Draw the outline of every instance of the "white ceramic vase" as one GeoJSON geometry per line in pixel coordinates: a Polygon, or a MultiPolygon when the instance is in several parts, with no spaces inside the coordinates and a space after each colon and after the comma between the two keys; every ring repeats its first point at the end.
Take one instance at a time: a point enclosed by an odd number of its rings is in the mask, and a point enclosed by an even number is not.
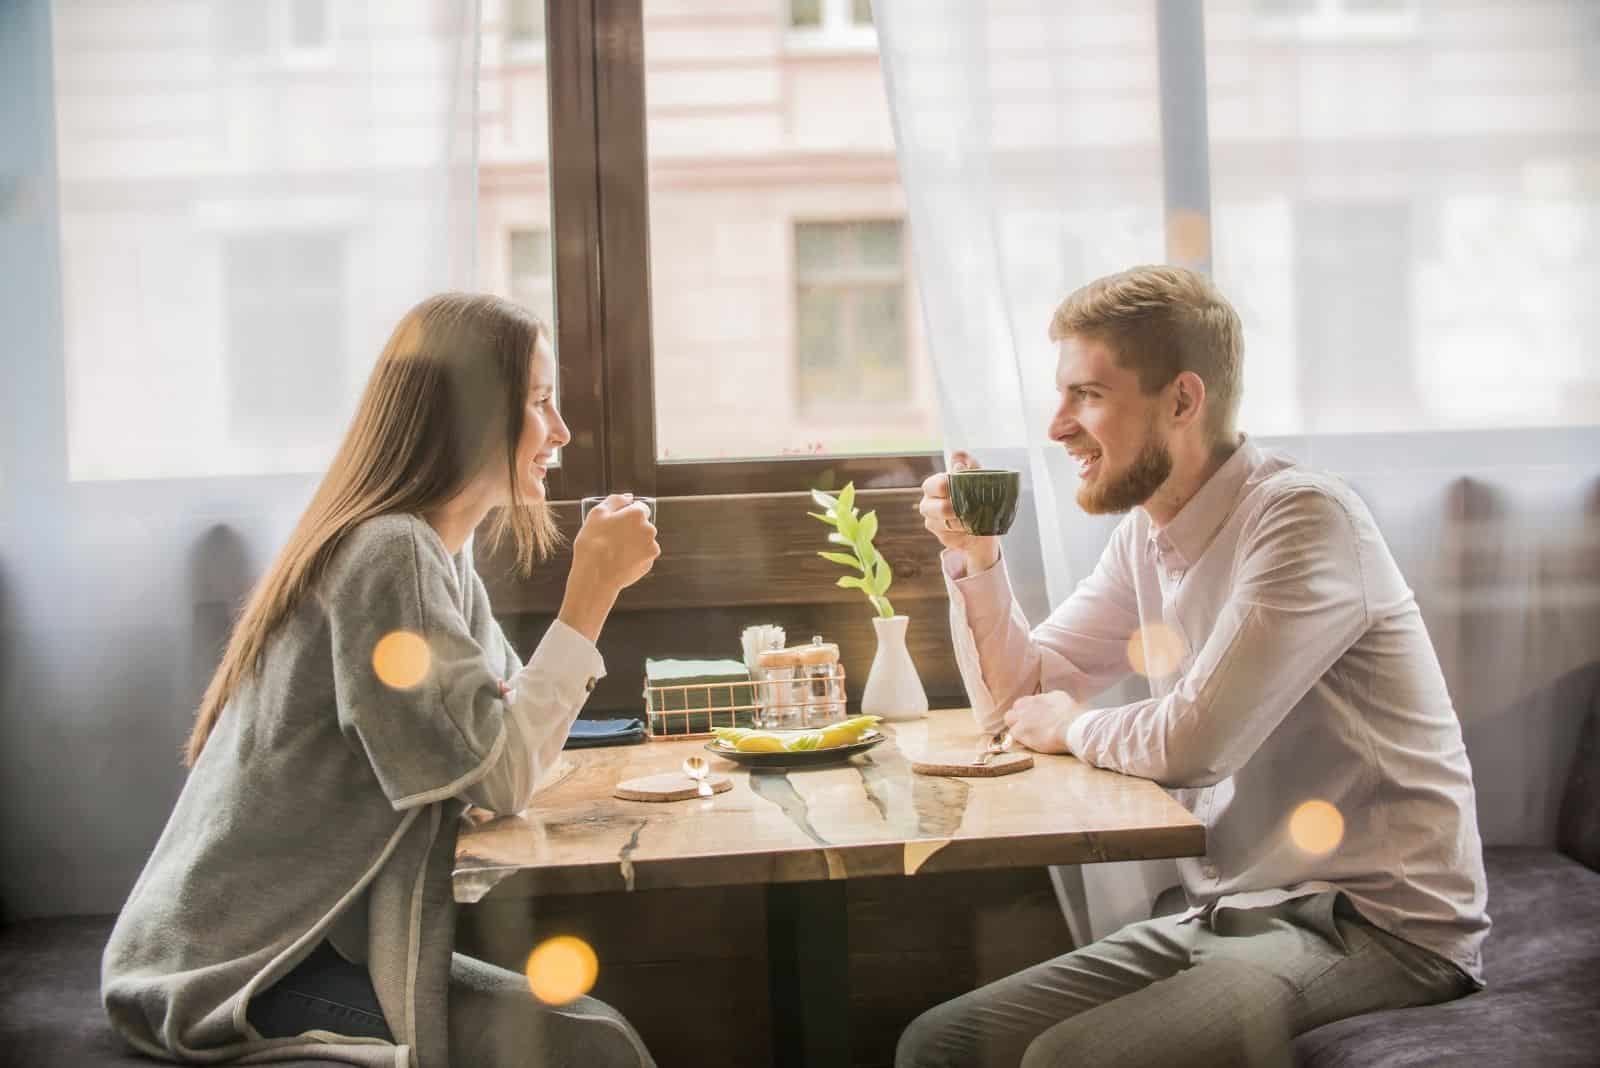
{"type": "Polygon", "coordinates": [[[875,617],[873,621],[876,632],[877,646],[862,696],[861,711],[865,714],[881,716],[886,721],[907,720],[921,718],[928,712],[929,702],[906,644],[906,635],[910,617],[897,615],[892,617],[875,617]]]}

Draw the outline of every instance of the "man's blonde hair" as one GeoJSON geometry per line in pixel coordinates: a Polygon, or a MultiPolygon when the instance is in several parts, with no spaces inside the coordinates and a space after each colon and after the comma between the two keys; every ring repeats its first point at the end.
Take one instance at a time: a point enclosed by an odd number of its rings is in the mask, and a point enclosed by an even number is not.
{"type": "Polygon", "coordinates": [[[1112,350],[1119,366],[1137,373],[1143,392],[1156,393],[1185,371],[1193,371],[1205,384],[1208,407],[1206,429],[1214,442],[1231,440],[1240,399],[1243,350],[1243,328],[1236,311],[1205,276],[1182,267],[1145,265],[1094,280],[1068,296],[1055,311],[1048,331],[1052,342],[1078,336],[1100,341],[1112,350]]]}

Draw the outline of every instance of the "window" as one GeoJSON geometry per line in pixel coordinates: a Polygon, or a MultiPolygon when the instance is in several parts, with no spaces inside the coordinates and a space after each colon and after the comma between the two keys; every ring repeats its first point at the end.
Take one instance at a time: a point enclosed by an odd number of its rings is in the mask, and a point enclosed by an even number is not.
{"type": "Polygon", "coordinates": [[[547,325],[554,322],[554,295],[551,265],[551,246],[549,231],[542,227],[521,227],[511,229],[507,235],[509,295],[513,299],[534,311],[547,325]]]}
{"type": "Polygon", "coordinates": [[[229,236],[222,242],[228,415],[225,425],[234,445],[271,448],[285,454],[330,457],[350,399],[334,385],[348,377],[336,342],[344,336],[342,243],[339,237],[310,231],[229,236]]]}
{"type": "Polygon", "coordinates": [[[1418,393],[1413,340],[1411,264],[1414,258],[1410,206],[1405,201],[1304,201],[1293,212],[1294,339],[1299,371],[1296,400],[1305,433],[1342,432],[1357,426],[1370,430],[1402,430],[1428,424],[1427,414],[1418,393]],[[1352,360],[1352,356],[1382,352],[1388,358],[1352,360]]]}
{"type": "Polygon", "coordinates": [[[877,51],[870,0],[788,0],[787,46],[792,50],[839,51],[877,51]]]}
{"type": "Polygon", "coordinates": [[[1417,31],[1417,14],[1413,0],[1255,0],[1255,9],[1260,18],[1260,26],[1267,34],[1330,39],[1408,37],[1417,31]]]}
{"type": "Polygon", "coordinates": [[[805,413],[824,413],[846,407],[853,418],[887,400],[905,398],[909,390],[904,267],[900,222],[894,220],[850,223],[800,223],[795,227],[796,315],[795,329],[798,403],[805,413]]]}
{"type": "MultiPolygon", "coordinates": [[[[631,454],[630,468],[655,481],[661,494],[802,490],[825,470],[877,484],[915,484],[911,468],[930,470],[939,441],[933,381],[915,310],[915,290],[905,266],[904,201],[876,46],[816,59],[808,52],[777,51],[741,17],[712,0],[663,4],[645,0],[638,23],[644,60],[642,94],[615,122],[643,121],[647,195],[614,219],[614,233],[647,228],[648,242],[637,255],[608,244],[606,291],[623,298],[627,282],[610,268],[646,261],[627,309],[648,308],[648,320],[638,323],[638,359],[650,361],[650,378],[632,376],[617,433],[649,421],[654,439],[616,447],[631,454]]],[[[782,7],[771,29],[860,30],[874,43],[868,6],[821,0],[782,7]]],[[[607,344],[609,360],[624,355],[607,344]]]]}
{"type": "MultiPolygon", "coordinates": [[[[517,38],[520,27],[548,18],[546,67],[533,74],[489,40],[481,74],[479,205],[482,284],[555,320],[563,412],[575,431],[551,490],[558,500],[620,487],[664,496],[799,491],[816,484],[914,487],[937,463],[937,406],[906,255],[905,208],[876,47],[816,59],[770,45],[808,16],[804,4],[774,6],[758,20],[714,0],[609,0],[605,3],[521,5],[505,0],[484,6],[485,33],[517,38]]],[[[869,4],[819,0],[814,29],[858,29],[872,39],[869,4]]]]}
{"type": "Polygon", "coordinates": [[[545,41],[546,9],[545,0],[503,0],[505,15],[505,41],[508,48],[514,52],[535,52],[542,55],[545,41]]]}
{"type": "Polygon", "coordinates": [[[216,5],[219,39],[224,54],[240,61],[269,61],[291,63],[320,61],[328,57],[332,42],[327,0],[255,0],[249,3],[225,3],[216,5]]]}

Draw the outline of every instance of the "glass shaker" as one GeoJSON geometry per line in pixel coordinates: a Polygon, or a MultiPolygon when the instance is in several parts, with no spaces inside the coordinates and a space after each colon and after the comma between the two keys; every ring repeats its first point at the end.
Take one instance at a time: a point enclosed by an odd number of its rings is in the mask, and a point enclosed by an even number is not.
{"type": "Polygon", "coordinates": [[[843,674],[839,660],[839,650],[836,644],[823,642],[820,636],[813,636],[810,644],[794,648],[799,664],[799,676],[804,680],[805,698],[803,725],[807,728],[822,727],[845,718],[846,712],[843,674]]]}
{"type": "Polygon", "coordinates": [[[759,652],[758,659],[760,675],[757,684],[759,690],[757,726],[764,729],[800,729],[806,696],[806,684],[800,676],[800,663],[797,651],[792,649],[775,649],[759,652]]]}

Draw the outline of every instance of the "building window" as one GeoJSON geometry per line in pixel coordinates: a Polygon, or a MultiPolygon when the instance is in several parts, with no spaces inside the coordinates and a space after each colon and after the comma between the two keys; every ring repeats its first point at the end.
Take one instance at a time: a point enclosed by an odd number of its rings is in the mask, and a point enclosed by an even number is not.
{"type": "Polygon", "coordinates": [[[876,49],[876,37],[870,0],[788,0],[788,24],[787,41],[791,50],[855,51],[876,49]]]}
{"type": "Polygon", "coordinates": [[[296,63],[321,61],[331,56],[332,34],[327,0],[253,0],[248,3],[224,3],[216,6],[219,36],[224,54],[241,61],[296,63]]]}
{"type": "Polygon", "coordinates": [[[910,390],[905,297],[905,267],[901,223],[896,220],[798,223],[794,235],[796,295],[795,350],[798,404],[803,411],[820,413],[843,406],[879,408],[904,404],[910,390]]]}
{"type": "Polygon", "coordinates": [[[542,227],[517,227],[507,233],[507,273],[509,294],[512,299],[533,311],[548,325],[553,325],[554,299],[550,232],[542,227]]]}
{"type": "Polygon", "coordinates": [[[505,0],[505,40],[508,48],[514,51],[543,53],[545,40],[546,12],[546,0],[505,0]]]}
{"type": "Polygon", "coordinates": [[[1417,14],[1415,0],[1254,0],[1260,28],[1270,35],[1334,39],[1407,37],[1417,32],[1417,14]]]}
{"type": "Polygon", "coordinates": [[[343,238],[325,233],[291,231],[230,236],[224,239],[223,256],[228,421],[229,433],[236,443],[254,445],[272,444],[286,449],[315,448],[337,442],[349,397],[339,386],[347,375],[342,363],[344,331],[343,238]]]}

